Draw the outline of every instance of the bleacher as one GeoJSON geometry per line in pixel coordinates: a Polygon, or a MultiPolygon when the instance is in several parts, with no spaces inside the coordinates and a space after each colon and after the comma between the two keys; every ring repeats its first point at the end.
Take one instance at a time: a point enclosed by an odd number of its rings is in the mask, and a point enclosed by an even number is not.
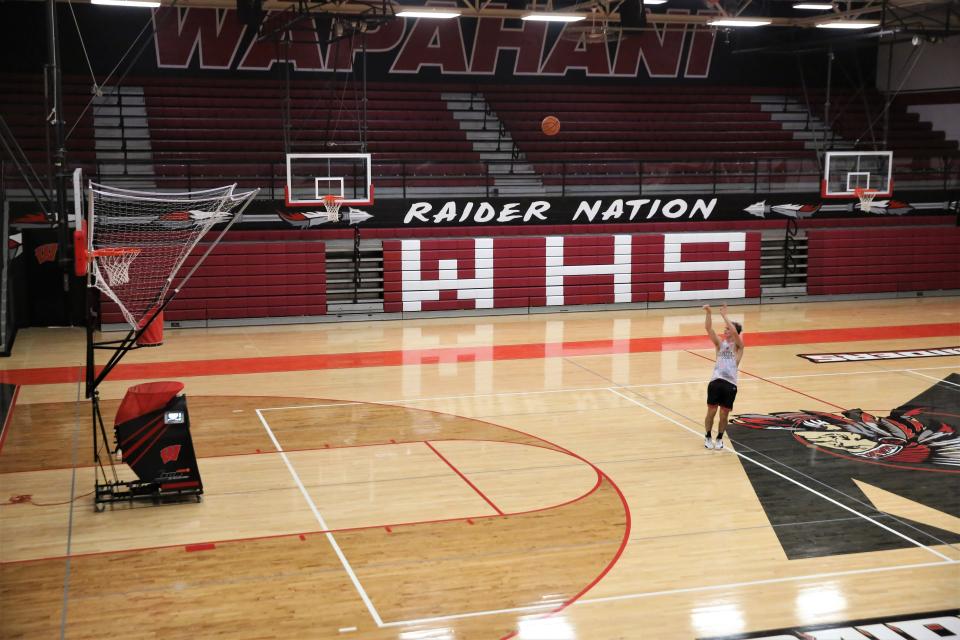
{"type": "MultiPolygon", "coordinates": [[[[628,187],[642,180],[645,188],[683,189],[696,184],[746,191],[760,179],[769,190],[789,190],[818,181],[815,148],[871,148],[876,140],[867,134],[871,120],[881,132],[883,97],[840,90],[832,93],[831,132],[821,140],[812,122],[823,115],[823,92],[802,96],[797,89],[636,87],[617,85],[576,92],[557,85],[469,87],[402,82],[369,82],[364,110],[358,86],[322,80],[296,81],[289,90],[289,129],[284,131],[285,88],[280,80],[208,79],[161,77],[128,78],[124,84],[137,92],[117,98],[112,87],[103,88],[107,98],[87,108],[80,122],[73,125],[90,100],[91,88],[88,80],[71,76],[64,83],[70,162],[84,167],[90,175],[108,175],[117,182],[150,174],[158,188],[191,189],[236,182],[242,187],[261,187],[266,197],[283,197],[285,136],[295,152],[358,152],[362,136],[373,159],[374,180],[380,197],[402,197],[419,187],[452,194],[463,192],[487,195],[508,164],[511,176],[517,163],[526,163],[551,195],[566,190],[628,187]],[[443,94],[459,90],[482,97],[485,128],[503,136],[494,144],[512,160],[494,162],[473,143],[443,94]],[[540,120],[551,113],[563,123],[559,134],[551,137],[540,132],[540,120]]],[[[0,75],[0,108],[30,159],[41,171],[47,166],[42,81],[38,76],[0,75]]],[[[956,152],[958,146],[896,101],[888,113],[889,145],[898,158],[924,170],[927,157],[956,152]]]]}
{"type": "MultiPolygon", "coordinates": [[[[40,175],[45,175],[47,167],[47,118],[49,114],[45,106],[43,79],[38,75],[24,75],[1,73],[0,78],[0,112],[29,160],[40,175]]],[[[65,131],[68,136],[68,159],[71,163],[92,167],[96,160],[95,142],[92,109],[84,110],[90,99],[91,91],[90,83],[74,82],[63,82],[65,131]]],[[[11,172],[6,176],[15,182],[10,187],[16,187],[20,180],[11,172]]]]}
{"type": "MultiPolygon", "coordinates": [[[[167,322],[212,321],[242,318],[271,318],[321,316],[327,314],[327,290],[325,256],[325,243],[295,231],[275,233],[242,232],[233,234],[230,241],[218,244],[181,291],[164,311],[167,322]]],[[[106,324],[122,324],[124,319],[117,305],[103,296],[102,321],[106,324]]],[[[200,243],[183,264],[174,281],[180,280],[209,248],[209,243],[200,243]]]]}
{"type": "Polygon", "coordinates": [[[703,190],[703,185],[740,190],[747,189],[754,183],[762,161],[777,160],[781,175],[768,179],[790,190],[795,183],[816,181],[812,152],[751,99],[755,89],[671,88],[605,87],[601,90],[574,92],[561,86],[538,86],[521,89],[485,87],[483,95],[509,129],[518,150],[542,177],[547,189],[602,191],[642,183],[647,192],[703,190]],[[540,130],[540,120],[549,113],[561,120],[561,133],[548,138],[540,130]]]}
{"type": "Polygon", "coordinates": [[[960,227],[910,227],[826,229],[808,231],[808,276],[807,291],[809,295],[824,295],[908,292],[943,289],[947,290],[960,288],[960,262],[955,254],[960,238],[960,227]]]}
{"type": "MultiPolygon", "coordinates": [[[[418,174],[474,184],[484,175],[480,159],[442,99],[438,89],[412,83],[370,83],[367,88],[365,109],[357,87],[312,80],[307,88],[295,84],[289,93],[290,128],[287,133],[292,151],[300,153],[360,152],[361,122],[366,118],[366,151],[375,156],[375,181],[380,189],[400,186],[404,174],[415,180],[418,174]],[[415,171],[429,161],[430,171],[415,171]]],[[[239,157],[248,165],[237,174],[245,179],[259,177],[261,187],[270,184],[275,191],[282,187],[284,148],[284,88],[278,81],[191,81],[150,78],[139,80],[143,83],[154,155],[169,183],[184,173],[177,160],[205,161],[201,176],[194,175],[193,184],[205,184],[235,172],[239,157]]]]}
{"type": "Polygon", "coordinates": [[[533,162],[576,161],[601,157],[608,159],[668,160],[717,159],[733,160],[762,155],[781,157],[803,154],[805,149],[754,103],[749,92],[716,92],[709,88],[693,90],[606,87],[601,91],[572,92],[559,86],[523,88],[483,88],[488,102],[507,125],[520,149],[533,162]],[[563,123],[560,135],[546,138],[539,130],[540,119],[547,114],[555,115],[563,123]]]}

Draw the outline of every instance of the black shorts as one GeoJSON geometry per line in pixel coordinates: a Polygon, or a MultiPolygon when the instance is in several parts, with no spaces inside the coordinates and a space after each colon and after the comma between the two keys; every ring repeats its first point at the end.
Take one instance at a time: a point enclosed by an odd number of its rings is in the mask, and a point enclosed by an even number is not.
{"type": "Polygon", "coordinates": [[[708,406],[720,406],[728,409],[732,409],[737,393],[737,386],[723,379],[714,379],[708,384],[707,399],[708,406]]]}

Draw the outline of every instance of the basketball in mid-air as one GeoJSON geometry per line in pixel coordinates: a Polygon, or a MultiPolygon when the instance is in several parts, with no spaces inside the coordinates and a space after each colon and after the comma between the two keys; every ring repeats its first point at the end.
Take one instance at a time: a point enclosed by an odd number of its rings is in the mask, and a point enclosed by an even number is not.
{"type": "Polygon", "coordinates": [[[541,129],[543,133],[549,136],[555,135],[560,132],[561,124],[558,118],[552,115],[544,117],[541,123],[541,129]]]}

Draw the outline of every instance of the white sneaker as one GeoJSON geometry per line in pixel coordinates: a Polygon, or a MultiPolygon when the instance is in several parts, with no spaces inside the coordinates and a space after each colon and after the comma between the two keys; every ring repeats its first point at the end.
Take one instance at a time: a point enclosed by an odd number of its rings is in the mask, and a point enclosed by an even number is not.
{"type": "Polygon", "coordinates": [[[713,448],[719,450],[724,449],[724,443],[722,439],[717,439],[713,448]]]}
{"type": "Polygon", "coordinates": [[[713,449],[714,445],[712,440],[710,436],[705,436],[704,445],[705,449],[713,449]]]}

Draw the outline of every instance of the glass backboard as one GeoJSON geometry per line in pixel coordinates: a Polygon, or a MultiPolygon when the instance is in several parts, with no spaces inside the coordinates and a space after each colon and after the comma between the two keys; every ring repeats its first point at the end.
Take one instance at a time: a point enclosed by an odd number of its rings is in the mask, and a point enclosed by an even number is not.
{"type": "Polygon", "coordinates": [[[367,153],[319,153],[315,154],[299,153],[286,155],[287,175],[285,194],[287,206],[296,207],[323,206],[323,196],[332,195],[342,198],[341,205],[368,206],[373,203],[373,186],[371,176],[371,155],[367,153]]]}
{"type": "Polygon", "coordinates": [[[876,191],[877,197],[891,197],[893,189],[892,173],[893,161],[893,152],[889,151],[870,152],[852,151],[826,152],[821,190],[822,197],[831,198],[856,197],[856,189],[867,189],[876,191]]]}

